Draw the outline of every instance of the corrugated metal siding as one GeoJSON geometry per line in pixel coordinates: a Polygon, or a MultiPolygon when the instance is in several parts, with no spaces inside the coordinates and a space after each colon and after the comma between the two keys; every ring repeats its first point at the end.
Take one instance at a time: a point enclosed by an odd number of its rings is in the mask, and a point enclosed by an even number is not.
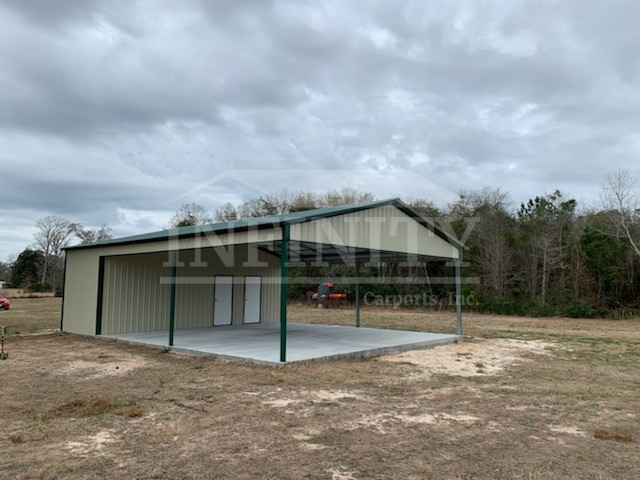
{"type": "Polygon", "coordinates": [[[305,223],[291,225],[291,239],[301,241],[349,246],[440,257],[456,259],[459,253],[457,248],[438,236],[409,216],[394,206],[389,205],[317,220],[305,223]]]}
{"type": "Polygon", "coordinates": [[[66,269],[64,293],[65,297],[63,315],[63,331],[89,335],[95,335],[97,302],[99,258],[92,250],[79,250],[77,251],[67,252],[66,269]]]}
{"type": "MultiPolygon", "coordinates": [[[[194,251],[180,251],[178,255],[175,329],[207,327],[212,325],[213,315],[214,275],[234,275],[233,308],[233,325],[242,324],[244,304],[244,276],[258,275],[263,277],[261,319],[265,323],[279,322],[279,259],[249,246],[238,246],[227,249],[202,249],[198,259],[194,251]]],[[[167,330],[169,321],[169,283],[161,283],[161,277],[169,278],[170,270],[165,264],[169,258],[166,253],[107,257],[105,263],[105,287],[103,308],[102,333],[109,334],[143,331],[167,330]]]]}
{"type": "Polygon", "coordinates": [[[170,276],[170,268],[163,265],[167,258],[163,253],[141,255],[110,257],[105,258],[105,272],[102,321],[102,334],[108,334],[141,331],[150,331],[167,329],[169,320],[168,309],[170,288],[168,284],[161,283],[161,278],[170,276]]]}

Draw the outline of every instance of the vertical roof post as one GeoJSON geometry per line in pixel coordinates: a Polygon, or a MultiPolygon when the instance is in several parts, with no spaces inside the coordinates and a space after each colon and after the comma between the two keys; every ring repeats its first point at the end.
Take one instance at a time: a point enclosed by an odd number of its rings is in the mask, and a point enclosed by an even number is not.
{"type": "Polygon", "coordinates": [[[173,250],[170,254],[171,271],[170,276],[170,289],[169,322],[169,347],[174,345],[175,312],[176,272],[177,266],[177,251],[173,250]]]}
{"type": "Polygon", "coordinates": [[[360,287],[359,283],[360,269],[360,263],[356,257],[355,264],[355,297],[356,317],[356,321],[355,326],[360,328],[360,287]]]}
{"type": "Polygon", "coordinates": [[[288,271],[289,244],[290,236],[290,224],[286,223],[282,223],[282,230],[281,254],[280,259],[280,301],[280,362],[286,362],[287,321],[287,293],[288,271]]]}
{"type": "Polygon", "coordinates": [[[455,273],[456,295],[456,327],[457,335],[462,336],[463,329],[462,326],[462,307],[461,284],[461,265],[463,257],[463,252],[462,248],[459,248],[459,256],[457,260],[455,260],[455,273]]]}
{"type": "Polygon", "coordinates": [[[99,257],[98,278],[98,286],[96,308],[96,324],[95,335],[102,335],[102,323],[103,303],[104,287],[105,265],[105,259],[104,255],[99,257]]]}

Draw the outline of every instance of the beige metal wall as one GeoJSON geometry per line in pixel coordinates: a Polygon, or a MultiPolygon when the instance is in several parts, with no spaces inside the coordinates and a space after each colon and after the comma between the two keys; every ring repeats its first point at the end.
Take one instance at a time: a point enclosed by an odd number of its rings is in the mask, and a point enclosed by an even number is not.
{"type": "MultiPolygon", "coordinates": [[[[180,250],[178,256],[175,329],[211,326],[213,321],[214,275],[234,275],[233,300],[233,325],[242,324],[244,309],[244,276],[262,276],[261,323],[279,322],[280,274],[279,258],[247,245],[237,245],[221,248],[209,248],[198,251],[190,250],[180,250]]],[[[105,256],[102,320],[102,334],[111,334],[142,331],[167,330],[169,321],[169,284],[161,279],[170,277],[169,252],[105,256]]],[[[111,253],[107,247],[98,249],[73,250],[67,251],[67,265],[63,325],[64,331],[91,335],[95,334],[98,282],[99,255],[111,253]]]]}
{"type": "Polygon", "coordinates": [[[305,223],[291,225],[291,240],[331,244],[407,253],[457,259],[459,253],[457,248],[438,236],[411,217],[392,205],[388,205],[312,221],[305,223]]]}
{"type": "Polygon", "coordinates": [[[232,320],[233,325],[243,324],[244,306],[244,276],[262,276],[261,293],[261,308],[260,317],[262,323],[279,323],[280,293],[280,258],[263,252],[252,246],[236,246],[229,249],[211,249],[203,250],[200,258],[196,258],[194,251],[181,251],[178,260],[183,264],[177,270],[178,284],[176,290],[176,328],[193,328],[211,326],[213,322],[214,275],[229,275],[234,277],[232,320]],[[197,265],[199,261],[207,264],[206,269],[197,265]]]}
{"type": "Polygon", "coordinates": [[[89,335],[95,335],[96,322],[99,258],[94,249],[67,251],[63,311],[63,331],[89,335]]]}

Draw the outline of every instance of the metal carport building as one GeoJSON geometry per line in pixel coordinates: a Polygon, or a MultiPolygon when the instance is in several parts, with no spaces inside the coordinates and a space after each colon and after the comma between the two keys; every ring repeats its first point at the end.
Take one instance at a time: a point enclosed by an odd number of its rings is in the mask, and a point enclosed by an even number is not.
{"type": "MultiPolygon", "coordinates": [[[[375,353],[390,347],[436,345],[453,341],[461,337],[460,266],[464,246],[398,199],[392,199],[264,217],[187,227],[75,246],[66,249],[64,294],[61,331],[87,335],[107,337],[227,357],[245,357],[274,363],[287,361],[288,326],[286,301],[289,265],[313,262],[353,264],[357,268],[364,262],[373,263],[406,257],[454,261],[457,307],[456,335],[422,334],[430,337],[402,335],[395,337],[390,329],[376,336],[374,329],[339,327],[331,332],[326,328],[310,332],[310,327],[296,326],[298,336],[316,336],[303,347],[312,349],[319,342],[340,343],[341,339],[370,337],[364,350],[375,353]],[[224,349],[231,344],[247,349],[276,348],[272,356],[236,355],[224,349]],[[277,347],[272,348],[274,332],[277,336],[277,347]],[[271,334],[271,343],[266,342],[267,333],[271,334]]],[[[330,350],[334,352],[358,353],[358,347],[330,350]]],[[[359,295],[356,295],[356,319],[359,327],[359,295]]]]}

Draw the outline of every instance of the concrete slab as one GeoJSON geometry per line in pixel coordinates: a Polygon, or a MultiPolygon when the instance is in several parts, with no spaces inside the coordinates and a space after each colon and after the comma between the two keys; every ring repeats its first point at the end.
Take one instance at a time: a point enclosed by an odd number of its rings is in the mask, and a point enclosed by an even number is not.
{"type": "MultiPolygon", "coordinates": [[[[312,360],[322,360],[347,356],[370,356],[436,346],[455,342],[460,338],[456,335],[452,335],[421,332],[314,324],[290,323],[287,330],[287,363],[292,362],[312,360]]],[[[179,330],[174,331],[174,344],[173,351],[197,355],[210,355],[229,360],[247,360],[272,364],[279,364],[280,333],[279,324],[258,324],[254,325],[228,326],[179,330]]],[[[168,346],[168,331],[157,331],[101,336],[136,344],[160,347],[168,346]]]]}

